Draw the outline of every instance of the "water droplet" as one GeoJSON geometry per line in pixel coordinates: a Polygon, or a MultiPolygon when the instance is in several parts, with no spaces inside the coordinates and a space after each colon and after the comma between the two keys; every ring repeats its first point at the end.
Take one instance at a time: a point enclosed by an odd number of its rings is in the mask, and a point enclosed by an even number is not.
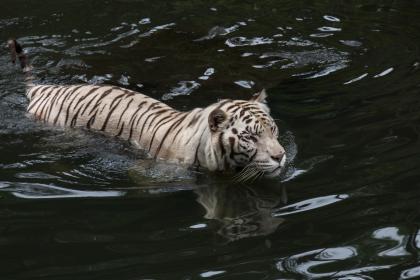
{"type": "Polygon", "coordinates": [[[245,37],[234,37],[226,40],[225,43],[227,45],[230,47],[250,46],[261,45],[265,44],[269,44],[273,43],[273,39],[270,38],[260,37],[251,38],[249,39],[245,37]]]}
{"type": "Polygon", "coordinates": [[[178,84],[178,86],[171,89],[169,93],[163,95],[162,98],[163,100],[167,100],[171,99],[176,96],[183,95],[188,95],[192,93],[193,91],[201,86],[198,82],[194,81],[180,81],[178,84]]]}

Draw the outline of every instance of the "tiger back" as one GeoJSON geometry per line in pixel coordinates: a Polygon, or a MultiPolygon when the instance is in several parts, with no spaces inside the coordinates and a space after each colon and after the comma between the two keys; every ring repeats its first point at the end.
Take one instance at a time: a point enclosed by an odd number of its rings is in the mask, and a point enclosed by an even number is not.
{"type": "Polygon", "coordinates": [[[30,101],[28,107],[28,112],[32,114],[36,119],[55,125],[73,127],[84,127],[91,130],[100,131],[112,136],[117,136],[135,143],[141,145],[142,134],[146,133],[150,133],[150,129],[156,125],[165,125],[164,120],[168,119],[176,113],[174,109],[163,103],[142,94],[132,91],[114,86],[78,85],[65,86],[43,85],[39,85],[31,88],[27,91],[27,95],[30,101]],[[138,128],[141,117],[150,112],[154,112],[153,117],[150,113],[149,118],[143,119],[143,126],[139,129],[138,128]]]}

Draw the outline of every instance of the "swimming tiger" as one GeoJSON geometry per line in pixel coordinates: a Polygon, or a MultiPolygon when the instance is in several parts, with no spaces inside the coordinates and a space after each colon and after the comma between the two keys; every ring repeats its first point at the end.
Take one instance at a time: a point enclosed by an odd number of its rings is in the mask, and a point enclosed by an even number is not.
{"type": "Polygon", "coordinates": [[[33,115],[35,119],[54,125],[69,127],[80,127],[118,137],[126,140],[149,153],[153,158],[189,166],[201,167],[213,171],[218,171],[242,169],[237,178],[239,180],[246,180],[260,176],[272,177],[279,175],[286,160],[285,150],[278,140],[278,127],[271,116],[266,101],[266,93],[264,89],[249,100],[221,100],[204,108],[196,108],[187,112],[179,111],[157,100],[137,92],[115,86],[82,84],[76,85],[35,85],[29,84],[26,93],[29,100],[27,111],[33,115]]]}

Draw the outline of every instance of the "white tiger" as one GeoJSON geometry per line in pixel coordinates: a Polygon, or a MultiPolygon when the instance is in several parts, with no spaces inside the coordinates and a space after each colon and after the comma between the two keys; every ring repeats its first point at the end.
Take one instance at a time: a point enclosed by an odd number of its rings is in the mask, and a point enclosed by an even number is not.
{"type": "MultiPolygon", "coordinates": [[[[285,150],[278,141],[278,129],[265,103],[266,95],[264,90],[248,100],[222,100],[205,108],[197,108],[187,112],[178,111],[159,101],[134,91],[114,86],[81,84],[83,85],[29,85],[26,94],[29,100],[28,110],[36,119],[55,125],[74,127],[82,127],[125,139],[148,152],[152,157],[189,166],[202,167],[212,171],[243,168],[238,179],[245,180],[264,175],[270,177],[279,175],[286,160],[285,150]]],[[[12,51],[16,49],[16,44],[9,40],[12,51]]]]}

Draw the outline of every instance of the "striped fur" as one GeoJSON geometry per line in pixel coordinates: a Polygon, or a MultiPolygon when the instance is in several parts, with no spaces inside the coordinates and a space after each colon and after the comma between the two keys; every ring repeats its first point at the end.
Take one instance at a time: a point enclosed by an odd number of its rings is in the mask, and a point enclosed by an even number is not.
{"type": "Polygon", "coordinates": [[[29,88],[26,95],[29,99],[28,111],[37,119],[55,125],[71,127],[81,127],[100,132],[127,140],[149,153],[153,157],[183,164],[187,166],[199,166],[212,170],[224,170],[245,167],[238,177],[243,181],[260,175],[277,176],[285,161],[285,151],[277,140],[278,128],[269,114],[268,107],[264,104],[265,96],[264,92],[248,101],[240,100],[223,100],[204,108],[197,108],[187,112],[178,111],[163,103],[139,93],[114,86],[80,85],[63,86],[55,85],[37,85],[29,88]]]}

